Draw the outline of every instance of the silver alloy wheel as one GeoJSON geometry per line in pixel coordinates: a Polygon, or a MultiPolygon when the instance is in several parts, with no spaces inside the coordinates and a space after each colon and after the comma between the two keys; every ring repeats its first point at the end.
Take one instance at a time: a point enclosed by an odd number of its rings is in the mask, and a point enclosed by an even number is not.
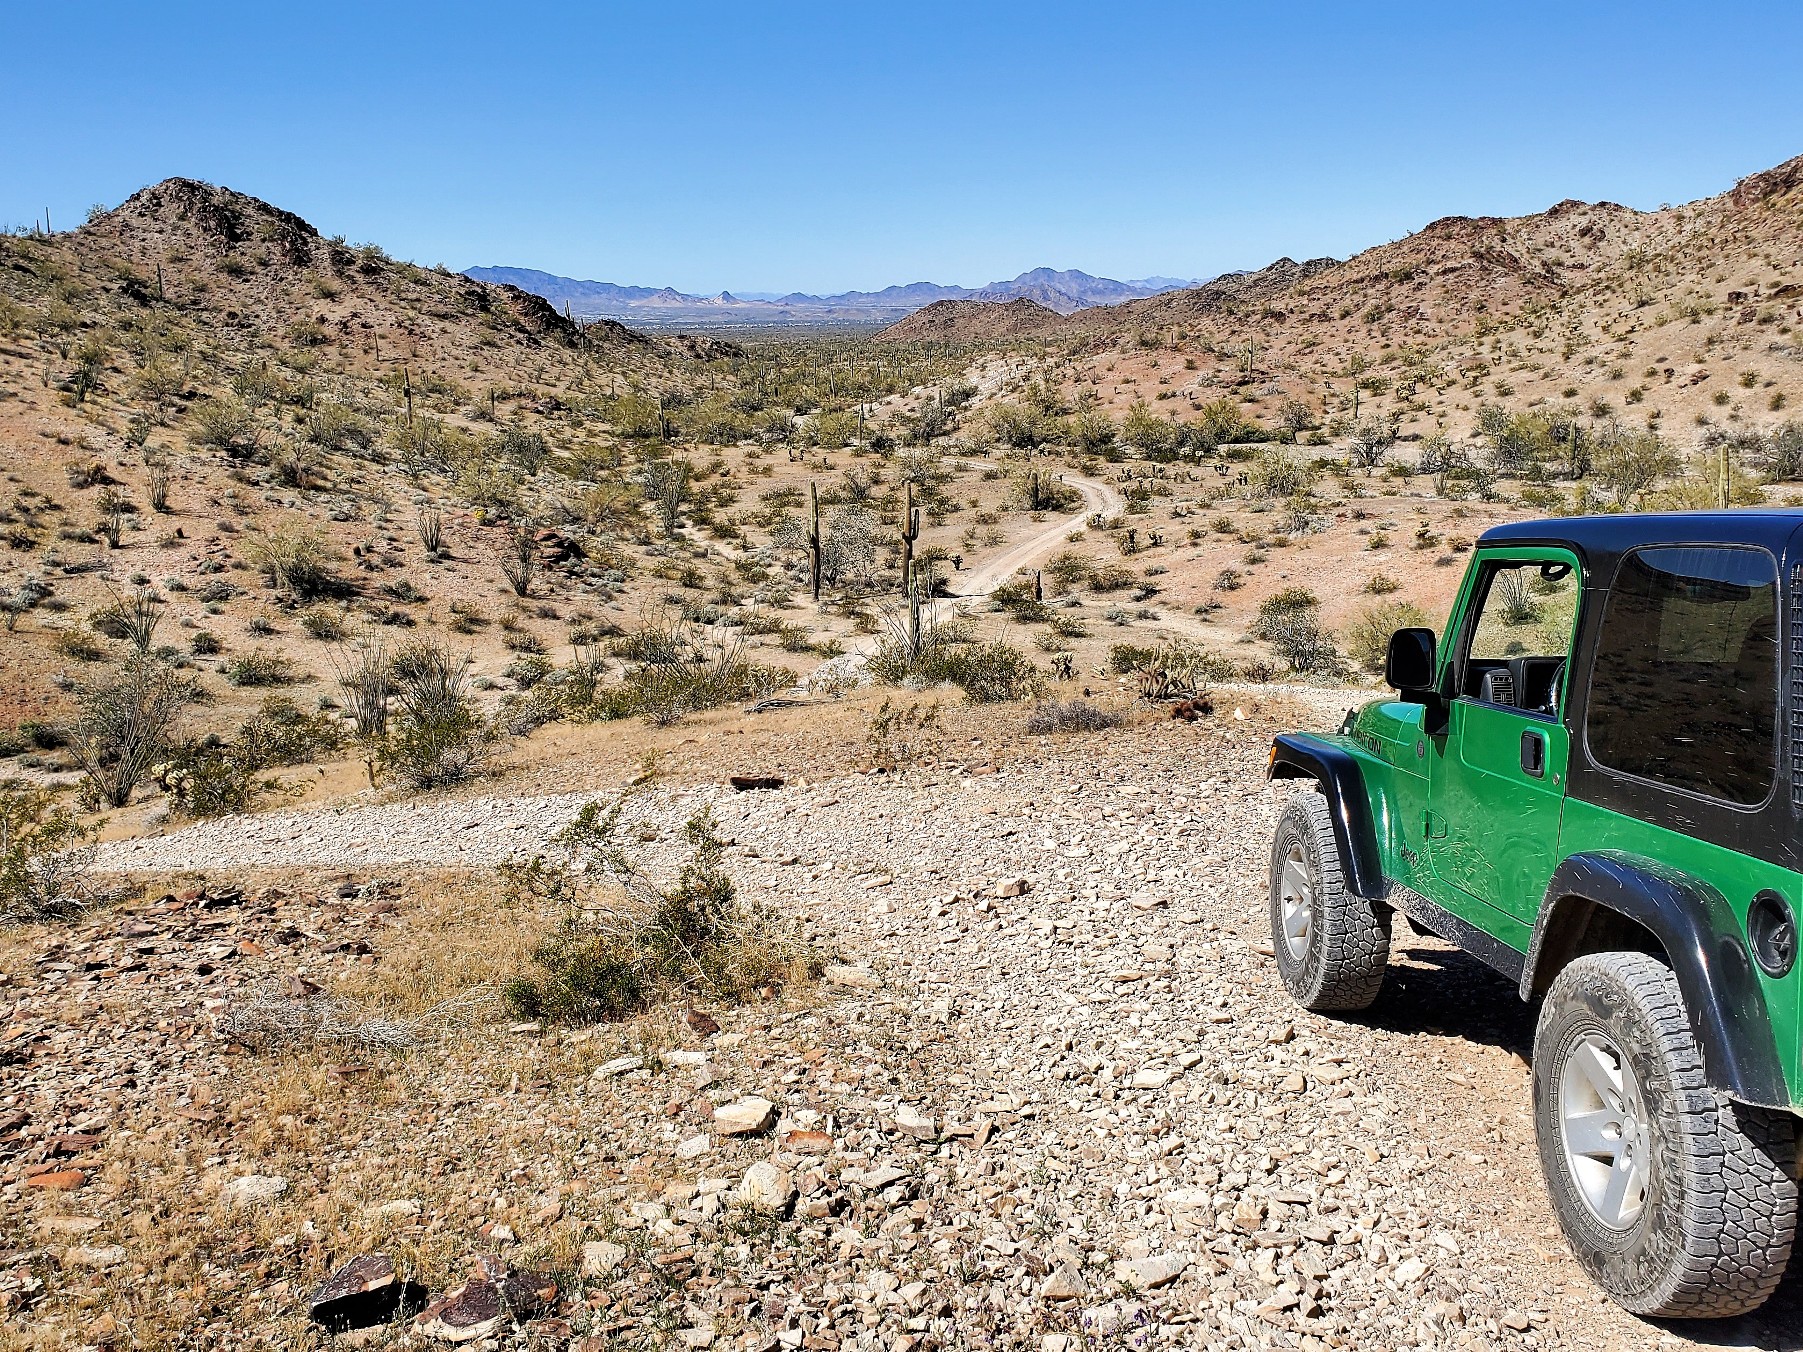
{"type": "Polygon", "coordinates": [[[1302,845],[1298,843],[1291,845],[1283,863],[1280,882],[1281,917],[1285,942],[1292,959],[1298,963],[1306,960],[1313,928],[1314,894],[1307,861],[1302,845]]]}
{"type": "Polygon", "coordinates": [[[1602,1033],[1588,1030],[1578,1037],[1565,1056],[1559,1082],[1559,1117],[1561,1136],[1571,1176],[1590,1211],[1605,1226],[1621,1232],[1633,1227],[1647,1196],[1651,1158],[1651,1127],[1634,1072],[1620,1049],[1602,1033]]]}

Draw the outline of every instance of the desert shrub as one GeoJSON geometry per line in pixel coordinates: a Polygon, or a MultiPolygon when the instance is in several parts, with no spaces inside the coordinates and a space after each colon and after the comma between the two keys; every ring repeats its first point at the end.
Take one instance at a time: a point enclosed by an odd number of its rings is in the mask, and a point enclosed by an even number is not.
{"type": "Polygon", "coordinates": [[[1319,476],[1313,465],[1293,457],[1279,446],[1268,446],[1260,452],[1248,470],[1248,486],[1255,496],[1267,498],[1292,498],[1306,493],[1313,487],[1319,476]]]}
{"type": "Polygon", "coordinates": [[[1081,492],[1073,486],[1065,484],[1053,471],[1029,468],[1016,476],[1010,498],[1011,502],[1020,509],[1031,512],[1062,511],[1078,506],[1082,500],[1081,492]]]}
{"type": "Polygon", "coordinates": [[[1128,643],[1110,645],[1108,667],[1111,673],[1117,675],[1127,675],[1146,666],[1154,659],[1157,650],[1153,646],[1128,643]]]}
{"type": "Polygon", "coordinates": [[[1363,590],[1370,595],[1386,595],[1399,590],[1401,584],[1393,577],[1380,571],[1373,574],[1368,578],[1363,590]]]}
{"type": "Polygon", "coordinates": [[[111,601],[89,617],[89,624],[97,632],[110,639],[128,641],[139,656],[149,652],[162,616],[159,602],[149,591],[139,590],[123,597],[115,593],[111,601]]]}
{"type": "Polygon", "coordinates": [[[302,612],[298,619],[303,631],[314,639],[325,641],[342,640],[347,632],[343,612],[327,606],[316,605],[302,612]]]}
{"type": "Polygon", "coordinates": [[[919,688],[940,684],[957,685],[973,703],[995,703],[1031,697],[1039,692],[1044,678],[1024,652],[1001,639],[983,643],[972,641],[966,629],[957,625],[924,624],[917,643],[911,642],[899,622],[891,622],[890,629],[869,659],[869,668],[876,681],[919,688]]]}
{"type": "Polygon", "coordinates": [[[304,422],[307,440],[327,453],[343,453],[369,450],[375,443],[375,429],[355,411],[340,403],[323,401],[315,404],[304,422]]]}
{"type": "Polygon", "coordinates": [[[255,452],[261,434],[256,418],[241,400],[231,394],[207,400],[195,406],[190,415],[190,441],[197,447],[219,451],[235,459],[247,458],[255,452]]]}
{"type": "Polygon", "coordinates": [[[1248,631],[1254,637],[1268,642],[1296,673],[1329,673],[1337,667],[1339,658],[1331,638],[1320,626],[1318,598],[1306,588],[1292,585],[1263,601],[1248,631]]]}
{"type": "Polygon", "coordinates": [[[1118,727],[1124,722],[1124,716],[1118,711],[1102,708],[1083,700],[1078,699],[1065,702],[1054,700],[1037,704],[1027,717],[1025,728],[1030,735],[1043,735],[1059,732],[1082,732],[1106,730],[1118,727]]]}
{"type": "Polygon", "coordinates": [[[386,650],[379,644],[341,647],[332,660],[337,683],[346,708],[351,716],[356,738],[367,745],[373,745],[386,735],[392,677],[391,663],[386,650]]]}
{"type": "Polygon", "coordinates": [[[1138,580],[1132,570],[1118,563],[1110,563],[1099,566],[1092,570],[1089,581],[1091,589],[1101,594],[1121,590],[1135,585],[1138,580]]]}
{"type": "Polygon", "coordinates": [[[251,811],[268,795],[280,792],[280,780],[258,777],[268,768],[308,763],[341,750],[344,742],[343,730],[331,718],[303,711],[291,700],[280,696],[265,699],[258,712],[245,721],[229,740],[215,734],[180,747],[155,773],[170,796],[172,810],[183,816],[207,818],[251,811]]]}
{"type": "Polygon", "coordinates": [[[90,663],[104,660],[107,655],[106,649],[99,643],[93,633],[85,627],[72,627],[56,631],[55,649],[62,655],[76,661],[90,663]]]}
{"type": "Polygon", "coordinates": [[[1077,590],[1089,580],[1095,565],[1093,559],[1075,550],[1060,550],[1048,560],[1044,570],[1046,577],[1051,580],[1057,593],[1062,594],[1077,590]]]}
{"type": "Polygon", "coordinates": [[[408,645],[397,653],[388,669],[397,708],[388,719],[388,734],[378,756],[382,767],[419,791],[462,782],[474,774],[492,753],[498,739],[496,730],[482,718],[469,697],[469,654],[457,659],[441,641],[423,638],[408,645]]]}
{"type": "Polygon", "coordinates": [[[886,698],[870,719],[866,739],[873,765],[879,769],[893,771],[937,752],[943,742],[938,705],[912,704],[902,710],[886,698]]]}
{"type": "Polygon", "coordinates": [[[68,729],[70,748],[87,776],[83,791],[89,798],[107,806],[122,807],[129,802],[132,791],[165,752],[178,714],[195,695],[192,683],[164,664],[150,658],[132,657],[94,680],[73,683],[78,712],[68,729]]]}
{"type": "Polygon", "coordinates": [[[78,911],[88,900],[87,875],[94,853],[91,842],[98,829],[80,824],[72,812],[45,788],[0,781],[0,926],[41,921],[78,911]]]}
{"type": "Polygon", "coordinates": [[[1029,404],[1002,402],[991,406],[985,416],[990,431],[996,441],[1006,446],[1019,449],[1030,449],[1051,437],[1056,429],[1055,422],[1047,417],[1037,408],[1029,404]]]}
{"type": "Polygon", "coordinates": [[[1172,419],[1158,416],[1144,399],[1137,399],[1130,407],[1122,423],[1119,434],[1120,440],[1147,458],[1157,460],[1169,459],[1178,450],[1183,438],[1183,429],[1172,419]]]}
{"type": "Polygon", "coordinates": [[[524,654],[512,661],[504,670],[503,675],[524,690],[529,690],[536,686],[554,671],[554,665],[549,658],[541,654],[524,654]]]}
{"type": "Polygon", "coordinates": [[[189,644],[190,652],[197,656],[209,656],[219,654],[223,649],[222,641],[214,634],[209,631],[201,630],[193,634],[189,644]]]}
{"type": "Polygon", "coordinates": [[[298,600],[306,601],[333,594],[341,587],[332,565],[338,558],[336,551],[317,527],[303,521],[282,522],[269,532],[247,541],[244,551],[248,561],[268,578],[272,586],[298,600]]]}
{"type": "Polygon", "coordinates": [[[8,632],[15,630],[20,618],[52,598],[53,586],[34,576],[27,578],[16,587],[0,596],[0,620],[8,632]]]}
{"type": "Polygon", "coordinates": [[[253,651],[231,659],[222,669],[222,674],[230,685],[242,687],[265,687],[292,684],[296,678],[292,664],[286,656],[266,651],[253,651]]]}
{"type": "Polygon", "coordinates": [[[1381,673],[1384,667],[1390,637],[1398,628],[1426,626],[1429,619],[1418,606],[1406,601],[1391,601],[1368,606],[1359,613],[1343,633],[1348,654],[1359,667],[1368,672],[1381,673]]]}
{"type": "Polygon", "coordinates": [[[723,861],[725,844],[707,810],[688,821],[684,832],[692,853],[674,881],[666,885],[653,881],[618,843],[625,795],[606,808],[592,801],[554,841],[564,860],[515,859],[502,869],[511,893],[559,902],[564,911],[559,924],[532,952],[533,971],[516,976],[504,986],[503,997],[516,1015],[563,1023],[629,1017],[659,1000],[681,996],[733,1003],[819,973],[821,960],[796,931],[767,908],[741,899],[723,861]]]}
{"type": "Polygon", "coordinates": [[[600,721],[642,715],[657,726],[667,726],[692,713],[767,696],[793,681],[788,672],[749,660],[742,635],[723,628],[708,628],[684,619],[679,612],[652,613],[638,631],[612,639],[606,649],[627,667],[621,682],[600,686],[598,655],[565,683],[567,716],[600,721]]]}
{"type": "Polygon", "coordinates": [[[1049,618],[1050,613],[1042,601],[1035,599],[1033,585],[1024,579],[1015,578],[1001,584],[991,593],[990,600],[999,609],[1024,622],[1043,622],[1049,618]]]}

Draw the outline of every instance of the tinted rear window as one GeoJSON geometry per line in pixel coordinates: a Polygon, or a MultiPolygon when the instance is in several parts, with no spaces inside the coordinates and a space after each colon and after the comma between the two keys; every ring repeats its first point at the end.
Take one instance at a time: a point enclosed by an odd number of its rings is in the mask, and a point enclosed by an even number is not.
{"type": "Polygon", "coordinates": [[[1624,557],[1608,599],[1593,666],[1586,730],[1590,751],[1599,766],[1741,805],[1759,804],[1768,796],[1775,776],[1777,697],[1777,575],[1774,557],[1759,549],[1687,546],[1642,548],[1624,557]]]}

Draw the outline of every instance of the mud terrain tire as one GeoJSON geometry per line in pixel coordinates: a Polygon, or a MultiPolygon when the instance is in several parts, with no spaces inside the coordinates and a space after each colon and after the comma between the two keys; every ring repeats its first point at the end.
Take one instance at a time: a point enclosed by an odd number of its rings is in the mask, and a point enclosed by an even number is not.
{"type": "Polygon", "coordinates": [[[1614,1300],[1635,1314],[1662,1317],[1727,1317],[1753,1310],[1769,1297],[1785,1274],[1797,1221],[1796,1124],[1791,1114],[1741,1105],[1708,1086],[1676,977],[1664,962],[1639,952],[1604,952],[1579,957],[1559,973],[1545,998],[1536,1029],[1533,1068],[1534,1111],[1542,1168],[1555,1212],[1579,1263],[1614,1300]]]}
{"type": "Polygon", "coordinates": [[[1293,793],[1282,811],[1274,835],[1271,856],[1269,906],[1273,948],[1280,976],[1292,997],[1305,1008],[1319,1012],[1350,1012],[1369,1008],[1381,990],[1390,951],[1391,909],[1365,900],[1348,888],[1327,802],[1319,792],[1306,790],[1293,793]]]}

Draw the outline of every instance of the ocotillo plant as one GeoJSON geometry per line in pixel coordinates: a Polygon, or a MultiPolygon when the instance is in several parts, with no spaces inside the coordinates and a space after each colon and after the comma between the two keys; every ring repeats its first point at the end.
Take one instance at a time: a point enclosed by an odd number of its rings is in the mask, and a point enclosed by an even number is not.
{"type": "Polygon", "coordinates": [[[810,520],[807,541],[808,545],[812,599],[816,602],[820,600],[822,564],[822,549],[818,493],[816,484],[810,480],[810,520]]]}
{"type": "Polygon", "coordinates": [[[920,509],[913,504],[913,491],[911,483],[906,486],[905,504],[900,535],[902,543],[902,560],[901,567],[902,589],[904,596],[910,592],[915,543],[919,538],[921,523],[920,509]]]}

